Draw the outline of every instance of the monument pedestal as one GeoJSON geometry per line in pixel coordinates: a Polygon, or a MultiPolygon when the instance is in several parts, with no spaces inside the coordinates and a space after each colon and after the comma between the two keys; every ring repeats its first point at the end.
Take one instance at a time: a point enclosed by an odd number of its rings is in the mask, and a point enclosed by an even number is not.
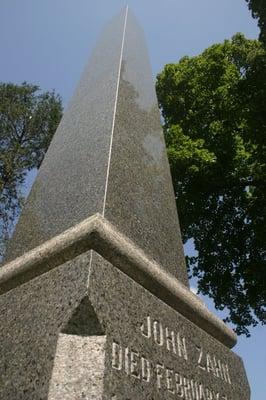
{"type": "Polygon", "coordinates": [[[173,276],[165,271],[115,228],[100,216],[95,216],[49,241],[5,266],[0,272],[1,304],[1,357],[2,362],[0,400],[33,399],[65,400],[72,399],[105,400],[109,399],[124,400],[143,399],[166,400],[182,398],[188,400],[238,400],[249,399],[249,389],[242,360],[229,349],[235,343],[235,335],[218,318],[211,314],[200,300],[173,276]]]}

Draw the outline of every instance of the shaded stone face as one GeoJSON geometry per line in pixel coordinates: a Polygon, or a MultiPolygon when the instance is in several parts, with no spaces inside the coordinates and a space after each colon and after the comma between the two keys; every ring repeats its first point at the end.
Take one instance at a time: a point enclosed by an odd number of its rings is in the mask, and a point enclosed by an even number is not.
{"type": "Polygon", "coordinates": [[[84,73],[72,100],[51,143],[24,209],[8,251],[7,259],[11,260],[97,212],[102,214],[147,253],[151,257],[185,284],[188,285],[186,269],[175,201],[158,108],[143,32],[130,12],[124,11],[107,26],[91,56],[89,64],[84,73]]]}
{"type": "Polygon", "coordinates": [[[89,298],[101,322],[106,328],[107,336],[106,357],[105,394],[107,399],[126,400],[143,399],[166,400],[176,399],[197,400],[237,400],[249,398],[249,389],[245,372],[241,359],[227,348],[145,290],[103,260],[98,254],[92,253],[93,266],[90,277],[91,288],[89,298]],[[102,284],[98,284],[99,275],[102,275],[102,284]],[[104,297],[105,303],[101,303],[104,297]]]}

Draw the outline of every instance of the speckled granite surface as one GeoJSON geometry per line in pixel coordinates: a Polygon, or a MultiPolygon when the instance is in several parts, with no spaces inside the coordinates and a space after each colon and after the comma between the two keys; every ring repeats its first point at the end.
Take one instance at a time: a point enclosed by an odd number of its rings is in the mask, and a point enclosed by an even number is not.
{"type": "Polygon", "coordinates": [[[0,400],[33,400],[64,399],[55,388],[62,387],[71,399],[100,399],[133,400],[140,399],[168,400],[182,398],[188,400],[249,400],[249,392],[247,380],[242,362],[237,355],[168,306],[131,279],[93,252],[92,257],[89,252],[62,266],[11,291],[0,297],[0,360],[0,400]],[[95,339],[95,353],[87,349],[95,339]],[[79,388],[87,388],[88,392],[81,396],[79,388]],[[88,386],[92,376],[96,377],[94,384],[88,386]],[[70,383],[78,381],[78,389],[70,383]],[[82,347],[86,354],[80,357],[82,347]],[[71,358],[73,371],[71,377],[71,358]],[[98,387],[96,394],[94,385],[98,387]],[[74,335],[75,339],[71,346],[74,335]]]}
{"type": "Polygon", "coordinates": [[[167,270],[177,276],[179,280],[188,285],[183,249],[170,173],[160,121],[158,106],[143,32],[132,13],[125,10],[108,24],[92,54],[72,100],[64,115],[43,162],[18,224],[9,248],[7,259],[11,260],[97,212],[102,214],[167,270]]]}
{"type": "Polygon", "coordinates": [[[104,372],[106,344],[106,336],[86,336],[66,334],[60,334],[57,343],[56,352],[52,375],[50,380],[49,389],[48,400],[71,400],[75,399],[94,400],[101,400],[103,395],[104,381],[104,372]]]}

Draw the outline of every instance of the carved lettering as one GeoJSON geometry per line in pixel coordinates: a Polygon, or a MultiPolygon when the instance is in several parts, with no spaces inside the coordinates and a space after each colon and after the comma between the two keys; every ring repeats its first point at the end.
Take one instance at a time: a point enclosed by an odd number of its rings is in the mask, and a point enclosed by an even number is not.
{"type": "Polygon", "coordinates": [[[127,346],[125,349],[125,371],[128,376],[130,372],[129,365],[130,365],[129,358],[129,349],[127,346]]]}
{"type": "Polygon", "coordinates": [[[176,393],[179,397],[184,398],[184,397],[183,380],[181,375],[179,373],[175,373],[175,379],[176,389],[176,393]]]}
{"type": "Polygon", "coordinates": [[[141,357],[141,361],[142,379],[146,381],[146,382],[150,382],[151,376],[151,365],[149,360],[144,357],[141,357]]]}
{"type": "Polygon", "coordinates": [[[231,384],[231,382],[228,365],[222,362],[214,356],[208,353],[205,354],[205,353],[202,347],[197,346],[196,348],[199,352],[198,356],[197,367],[201,369],[230,384],[231,384]]]}
{"type": "Polygon", "coordinates": [[[202,365],[203,351],[204,350],[200,347],[196,347],[199,352],[199,355],[197,364],[200,369],[204,370],[206,369],[204,365],[202,365]]]}
{"type": "Polygon", "coordinates": [[[122,368],[122,348],[119,344],[114,341],[113,340],[112,349],[112,366],[114,369],[121,370],[122,368]]]}
{"type": "Polygon", "coordinates": [[[139,366],[140,361],[139,360],[139,353],[134,351],[131,351],[130,356],[130,371],[131,375],[138,379],[140,379],[139,366]]]}
{"type": "Polygon", "coordinates": [[[147,338],[149,339],[151,336],[151,317],[149,316],[147,316],[147,318],[141,326],[140,328],[141,330],[142,335],[147,338]]]}
{"type": "Polygon", "coordinates": [[[183,377],[184,392],[184,396],[186,400],[192,400],[191,393],[191,389],[190,380],[185,377],[183,377]]]}
{"type": "Polygon", "coordinates": [[[199,400],[207,400],[206,398],[205,391],[202,384],[200,384],[199,387],[199,400]]]}
{"type": "Polygon", "coordinates": [[[188,357],[186,347],[186,342],[184,337],[181,338],[180,334],[178,331],[177,337],[178,351],[178,355],[186,360],[188,360],[188,357]]]}
{"type": "MultiPolygon", "coordinates": [[[[177,398],[188,400],[227,400],[227,396],[218,392],[214,391],[209,387],[205,387],[202,383],[189,378],[172,368],[168,368],[162,363],[158,361],[152,364],[152,362],[138,351],[129,347],[124,347],[114,340],[112,344],[112,368],[118,371],[123,371],[127,375],[129,379],[133,378],[148,383],[154,382],[157,386],[157,390],[166,390],[177,398]]],[[[142,336],[152,342],[156,346],[163,348],[175,356],[187,361],[190,355],[186,349],[191,349],[191,345],[187,347],[186,337],[180,335],[180,332],[163,325],[158,319],[153,319],[148,315],[140,326],[140,332],[142,336]]],[[[212,375],[231,385],[231,380],[228,365],[220,360],[217,356],[205,351],[202,346],[196,346],[197,356],[196,367],[203,371],[202,376],[207,373],[212,375]]]]}
{"type": "Polygon", "coordinates": [[[199,392],[198,383],[193,381],[192,379],[190,382],[191,388],[192,400],[199,400],[199,392]]]}
{"type": "Polygon", "coordinates": [[[153,328],[154,342],[160,346],[163,346],[164,342],[164,334],[162,324],[158,321],[155,320],[153,323],[153,328]]]}
{"type": "Polygon", "coordinates": [[[224,377],[225,381],[231,384],[231,381],[229,373],[228,365],[226,364],[222,364],[223,371],[224,373],[224,377]]]}
{"type": "Polygon", "coordinates": [[[172,393],[174,394],[175,393],[174,386],[174,371],[171,369],[166,369],[166,382],[167,390],[172,393]]]}
{"type": "Polygon", "coordinates": [[[206,367],[208,372],[213,374],[214,375],[215,375],[215,371],[212,360],[211,356],[208,353],[206,356],[206,367]]]}
{"type": "Polygon", "coordinates": [[[160,389],[162,386],[163,371],[164,367],[162,364],[157,363],[156,367],[157,383],[157,387],[160,389]]]}
{"type": "Polygon", "coordinates": [[[188,361],[188,357],[186,345],[186,341],[185,337],[181,337],[180,333],[169,329],[169,327],[164,327],[160,321],[156,320],[152,321],[151,317],[147,315],[147,317],[140,327],[141,334],[148,339],[153,340],[155,344],[161,347],[165,346],[168,351],[188,361]]]}
{"type": "Polygon", "coordinates": [[[151,378],[151,364],[149,360],[143,356],[137,351],[128,347],[125,348],[115,341],[113,341],[112,346],[112,368],[113,368],[119,371],[124,370],[125,374],[135,378],[140,379],[146,382],[150,382],[151,378]]]}
{"type": "Polygon", "coordinates": [[[166,344],[167,350],[171,352],[172,351],[175,355],[176,353],[176,347],[175,334],[173,330],[169,331],[169,328],[167,327],[165,328],[166,338],[166,344]]]}
{"type": "Polygon", "coordinates": [[[212,393],[207,387],[206,390],[206,399],[209,400],[214,400],[213,397],[212,393]]]}
{"type": "MultiPolygon", "coordinates": [[[[177,398],[188,400],[228,400],[226,395],[217,392],[208,387],[206,387],[201,383],[182,375],[180,372],[166,366],[162,363],[158,362],[154,364],[154,370],[150,360],[139,352],[134,349],[120,345],[117,341],[113,341],[112,346],[112,368],[118,371],[123,372],[127,375],[129,379],[133,378],[148,383],[155,382],[158,391],[166,390],[177,398]]],[[[205,372],[213,374],[218,377],[217,371],[229,380],[229,372],[226,364],[223,364],[209,354],[204,355],[204,351],[198,346],[199,355],[197,364],[203,366],[205,372]]],[[[186,353],[186,349],[183,342],[182,345],[183,358],[186,353]]],[[[168,332],[170,339],[172,339],[172,335],[168,332]]],[[[171,345],[174,343],[170,340],[171,345]]]]}

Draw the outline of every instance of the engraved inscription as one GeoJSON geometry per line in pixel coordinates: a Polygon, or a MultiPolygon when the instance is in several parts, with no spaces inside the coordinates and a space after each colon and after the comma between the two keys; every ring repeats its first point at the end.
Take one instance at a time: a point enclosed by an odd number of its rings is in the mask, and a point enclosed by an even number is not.
{"type": "Polygon", "coordinates": [[[192,378],[184,375],[178,366],[180,362],[176,363],[173,369],[160,360],[151,360],[137,348],[121,345],[118,340],[113,340],[112,345],[112,368],[125,374],[136,381],[140,381],[145,384],[154,385],[159,399],[161,391],[171,394],[178,398],[186,400],[230,400],[225,394],[213,389],[200,380],[199,376],[208,373],[221,380],[223,384],[227,384],[231,385],[231,379],[227,363],[221,361],[217,356],[207,351],[201,346],[191,342],[179,332],[167,326],[163,325],[161,321],[148,315],[144,320],[140,326],[140,331],[141,337],[177,357],[194,364],[195,370],[201,370],[202,374],[197,374],[197,378],[192,378]]]}
{"type": "Polygon", "coordinates": [[[151,376],[151,365],[149,360],[142,355],[137,351],[127,347],[125,348],[115,341],[113,341],[112,346],[112,367],[117,370],[121,371],[122,370],[128,375],[130,375],[137,379],[141,379],[141,380],[146,382],[150,382],[151,376]]]}
{"type": "Polygon", "coordinates": [[[231,384],[231,379],[230,377],[228,365],[222,362],[214,356],[209,354],[210,353],[205,353],[202,347],[196,346],[198,347],[196,347],[199,353],[198,360],[198,368],[204,370],[218,378],[219,378],[228,383],[231,384]]]}
{"type": "Polygon", "coordinates": [[[226,395],[220,394],[220,393],[209,388],[200,383],[195,380],[187,378],[178,372],[172,369],[168,368],[162,364],[156,364],[157,380],[157,388],[160,389],[165,390],[175,395],[182,399],[189,400],[228,400],[226,395]]]}
{"type": "Polygon", "coordinates": [[[154,384],[158,392],[162,391],[171,393],[177,397],[186,400],[229,400],[226,395],[217,392],[197,381],[184,376],[178,371],[168,367],[162,363],[158,362],[154,364],[145,356],[137,351],[123,346],[116,341],[113,341],[112,346],[112,368],[125,373],[129,376],[133,378],[149,384],[154,384]]]}
{"type": "MultiPolygon", "coordinates": [[[[140,327],[141,334],[146,338],[153,341],[157,345],[161,347],[165,347],[168,351],[188,361],[188,355],[186,341],[186,337],[181,337],[180,333],[166,326],[156,319],[153,319],[148,315],[140,327]]],[[[199,352],[197,366],[198,368],[207,372],[229,384],[231,384],[231,380],[228,366],[226,363],[222,363],[216,356],[204,351],[204,349],[200,346],[196,346],[196,350],[199,352]]]]}
{"type": "Polygon", "coordinates": [[[150,316],[148,316],[143,323],[140,328],[142,335],[148,339],[153,340],[156,345],[161,346],[165,346],[166,349],[174,354],[179,356],[186,360],[188,359],[187,353],[186,342],[185,338],[181,337],[180,333],[170,329],[167,327],[163,327],[162,323],[157,320],[152,320],[150,316]]]}

